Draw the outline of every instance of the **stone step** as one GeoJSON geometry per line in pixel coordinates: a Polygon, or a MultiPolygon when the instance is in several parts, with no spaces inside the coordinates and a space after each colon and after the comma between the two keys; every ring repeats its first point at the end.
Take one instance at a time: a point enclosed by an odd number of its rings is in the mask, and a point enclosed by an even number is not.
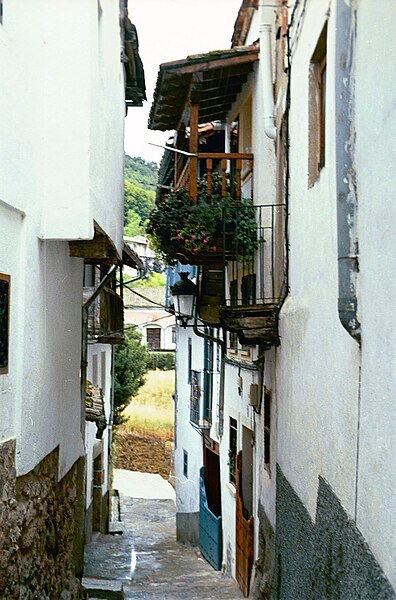
{"type": "Polygon", "coordinates": [[[123,600],[124,598],[124,593],[122,581],[115,580],[101,579],[96,578],[84,577],[82,580],[82,586],[87,592],[90,599],[123,600]]]}

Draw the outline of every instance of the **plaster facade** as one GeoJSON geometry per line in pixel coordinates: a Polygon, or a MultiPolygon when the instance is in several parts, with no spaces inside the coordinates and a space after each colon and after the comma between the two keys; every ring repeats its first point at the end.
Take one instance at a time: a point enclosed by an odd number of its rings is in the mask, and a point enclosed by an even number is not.
{"type": "Polygon", "coordinates": [[[174,460],[177,524],[177,534],[180,541],[191,543],[197,542],[197,536],[199,508],[199,470],[203,463],[203,456],[202,437],[199,430],[190,425],[190,369],[201,369],[203,358],[203,340],[194,335],[190,328],[183,329],[177,326],[176,380],[175,395],[175,445],[174,460]],[[187,453],[187,477],[184,473],[184,453],[187,453]],[[191,366],[186,359],[190,353],[191,359],[191,366]]]}

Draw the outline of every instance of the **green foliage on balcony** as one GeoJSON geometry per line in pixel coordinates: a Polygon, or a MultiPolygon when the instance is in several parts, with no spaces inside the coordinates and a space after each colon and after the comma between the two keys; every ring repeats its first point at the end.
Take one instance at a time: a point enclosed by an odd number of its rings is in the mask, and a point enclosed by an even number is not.
{"type": "Polygon", "coordinates": [[[151,245],[161,258],[170,264],[185,256],[194,264],[199,264],[200,256],[222,256],[232,248],[234,254],[250,252],[257,247],[257,231],[253,204],[251,200],[236,201],[228,190],[224,198],[221,197],[221,182],[214,178],[213,182],[212,193],[208,195],[205,179],[199,181],[198,190],[198,200],[195,204],[193,199],[185,189],[171,190],[158,202],[149,217],[147,229],[151,245]]]}

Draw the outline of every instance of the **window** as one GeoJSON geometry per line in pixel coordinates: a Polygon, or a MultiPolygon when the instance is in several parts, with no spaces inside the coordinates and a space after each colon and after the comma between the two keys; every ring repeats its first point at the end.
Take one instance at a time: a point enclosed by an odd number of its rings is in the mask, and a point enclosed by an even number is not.
{"type": "Polygon", "coordinates": [[[187,479],[188,477],[188,455],[187,451],[183,450],[183,474],[187,479]]]}
{"type": "Polygon", "coordinates": [[[106,388],[106,351],[102,351],[101,354],[101,387],[104,395],[106,388]]]}
{"type": "Polygon", "coordinates": [[[3,21],[3,0],[0,0],[0,23],[4,22],[3,21]]]}
{"type": "Polygon", "coordinates": [[[229,481],[235,485],[236,481],[236,466],[237,444],[237,422],[234,418],[230,417],[229,426],[229,450],[228,454],[229,462],[228,460],[229,470],[229,481]]]}
{"type": "Polygon", "coordinates": [[[312,187],[318,178],[321,171],[325,164],[325,131],[326,109],[327,42],[327,22],[321,33],[316,47],[310,61],[309,84],[309,157],[308,161],[309,187],[312,187]]]}
{"type": "Polygon", "coordinates": [[[98,355],[96,354],[95,353],[92,357],[92,384],[96,385],[97,383],[98,385],[98,355]]]}
{"type": "Polygon", "coordinates": [[[174,326],[172,326],[172,330],[171,331],[172,335],[171,340],[172,344],[176,344],[176,327],[174,326]]]}
{"type": "Polygon", "coordinates": [[[147,344],[150,350],[160,349],[161,345],[161,329],[159,328],[147,328],[146,333],[147,344]]]}
{"type": "Polygon", "coordinates": [[[242,277],[241,291],[242,293],[242,305],[252,305],[256,303],[256,274],[252,273],[242,277]]]}
{"type": "Polygon", "coordinates": [[[9,326],[10,292],[10,275],[0,274],[0,374],[8,373],[9,355],[9,326]]]}
{"type": "MultiPolygon", "coordinates": [[[[205,339],[204,344],[204,360],[203,383],[204,383],[203,396],[204,403],[203,408],[203,419],[210,423],[212,420],[212,401],[213,379],[213,364],[214,342],[209,340],[205,339]]],[[[209,333],[212,337],[215,331],[211,328],[209,333]]]]}
{"type": "Polygon", "coordinates": [[[84,287],[91,287],[95,286],[95,266],[91,264],[85,264],[84,267],[84,284],[83,282],[84,287]]]}
{"type": "MultiPolygon", "coordinates": [[[[237,280],[230,281],[230,302],[231,306],[236,306],[238,303],[237,284],[237,280]]],[[[231,351],[237,352],[238,348],[238,340],[237,335],[234,331],[229,334],[229,346],[231,351]]]]}
{"type": "Polygon", "coordinates": [[[264,464],[268,467],[270,466],[271,428],[271,395],[269,391],[265,390],[264,395],[264,464]]]}

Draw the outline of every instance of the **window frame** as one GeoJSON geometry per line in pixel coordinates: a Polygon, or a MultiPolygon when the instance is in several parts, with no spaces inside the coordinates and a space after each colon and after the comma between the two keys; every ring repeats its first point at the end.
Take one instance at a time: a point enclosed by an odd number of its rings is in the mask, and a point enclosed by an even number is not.
{"type": "Polygon", "coordinates": [[[321,31],[314,51],[311,57],[309,65],[309,89],[308,142],[308,188],[313,187],[326,163],[326,111],[327,67],[327,20],[321,31]]]}
{"type": "Polygon", "coordinates": [[[183,474],[186,479],[188,479],[188,453],[184,448],[183,450],[183,474]]]}
{"type": "Polygon", "coordinates": [[[271,392],[265,388],[264,393],[263,430],[264,434],[264,465],[266,469],[270,472],[271,457],[271,403],[271,392]]]}
{"type": "Polygon", "coordinates": [[[230,416],[229,419],[229,446],[228,455],[229,477],[229,483],[235,486],[236,484],[236,462],[237,454],[238,432],[238,420],[230,416]]]}
{"type": "Polygon", "coordinates": [[[161,339],[162,337],[161,332],[161,328],[159,327],[148,327],[150,326],[146,327],[146,342],[147,346],[151,351],[160,350],[161,348],[161,339]],[[159,345],[157,346],[153,346],[151,341],[149,341],[149,331],[151,335],[151,331],[155,331],[157,336],[157,332],[159,332],[159,345]]]}

